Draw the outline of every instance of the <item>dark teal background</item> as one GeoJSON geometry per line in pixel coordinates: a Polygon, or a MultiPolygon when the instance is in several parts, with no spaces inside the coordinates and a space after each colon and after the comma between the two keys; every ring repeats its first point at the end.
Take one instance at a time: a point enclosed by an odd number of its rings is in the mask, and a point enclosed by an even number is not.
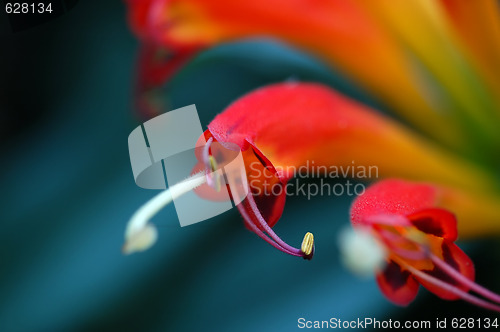
{"type": "MultiPolygon", "coordinates": [[[[150,251],[125,257],[120,252],[125,226],[133,211],[156,193],[136,186],[133,180],[127,149],[127,135],[143,121],[132,108],[132,88],[138,43],[129,31],[125,19],[125,6],[120,2],[80,1],[73,10],[53,21],[23,32],[12,33],[5,22],[0,22],[1,42],[0,111],[1,146],[0,183],[0,331],[289,331],[297,328],[297,319],[326,320],[335,317],[344,320],[368,317],[398,320],[431,319],[449,317],[497,317],[462,302],[445,302],[422,289],[416,301],[407,308],[396,307],[383,298],[373,279],[359,280],[338,264],[337,231],[348,224],[348,209],[352,197],[316,197],[309,201],[301,197],[290,197],[276,232],[292,245],[298,246],[305,231],[313,231],[316,241],[316,255],[312,261],[304,261],[279,252],[245,229],[240,216],[234,210],[197,225],[180,228],[173,206],[169,206],[154,219],[159,229],[159,241],[150,251]]],[[[383,107],[342,77],[309,56],[280,44],[255,40],[217,47],[202,54],[173,80],[166,91],[174,108],[196,103],[204,126],[235,98],[259,86],[288,79],[321,81],[371,105],[383,107]]],[[[465,244],[476,264],[479,282],[498,292],[500,256],[496,240],[465,244]]]]}

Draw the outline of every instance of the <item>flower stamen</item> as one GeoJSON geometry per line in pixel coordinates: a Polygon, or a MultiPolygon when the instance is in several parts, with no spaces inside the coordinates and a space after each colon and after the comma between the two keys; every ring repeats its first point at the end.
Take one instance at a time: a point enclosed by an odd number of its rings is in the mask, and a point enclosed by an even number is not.
{"type": "Polygon", "coordinates": [[[269,236],[268,238],[253,222],[242,203],[237,206],[245,220],[246,224],[262,238],[273,246],[279,250],[294,256],[302,257],[309,260],[312,259],[314,252],[314,236],[310,233],[306,233],[303,242],[308,244],[304,247],[305,251],[293,247],[284,242],[272,229],[268,224],[260,212],[251,193],[249,193],[246,198],[252,212],[259,224],[269,236]]]}
{"type": "MultiPolygon", "coordinates": [[[[155,243],[157,236],[157,232],[155,226],[149,223],[149,220],[155,216],[160,210],[177,198],[195,189],[205,183],[217,191],[221,190],[221,182],[217,172],[218,167],[215,159],[210,152],[210,148],[214,140],[211,136],[203,148],[202,155],[202,160],[205,166],[205,170],[195,174],[183,181],[172,186],[151,199],[138,209],[134,214],[127,225],[125,236],[125,243],[122,248],[123,254],[129,254],[134,252],[143,251],[149,248],[155,243]]],[[[300,249],[295,248],[287,244],[275,233],[261,214],[251,192],[246,197],[246,201],[248,205],[242,203],[236,205],[242,215],[246,225],[260,237],[277,249],[288,254],[310,260],[314,253],[314,235],[308,231],[305,235],[300,249]],[[254,223],[256,219],[258,224],[254,223]]]]}
{"type": "Polygon", "coordinates": [[[486,301],[468,293],[462,290],[457,287],[447,283],[437,278],[430,275],[415,268],[403,260],[395,258],[394,257],[394,261],[409,271],[416,276],[440,288],[456,295],[468,302],[477,306],[490,310],[500,312],[500,306],[486,301]]]}
{"type": "Polygon", "coordinates": [[[251,220],[245,209],[242,204],[237,205],[237,207],[241,214],[242,214],[245,224],[246,225],[254,232],[265,241],[277,249],[283,252],[294,256],[298,256],[300,257],[302,255],[295,253],[297,252],[291,252],[287,250],[282,247],[277,243],[271,239],[254,224],[251,220]]]}
{"type": "Polygon", "coordinates": [[[451,277],[458,282],[467,287],[473,291],[494,302],[500,303],[500,295],[497,294],[485,288],[465,277],[452,267],[448,264],[432,254],[429,255],[433,263],[440,268],[451,277]]]}

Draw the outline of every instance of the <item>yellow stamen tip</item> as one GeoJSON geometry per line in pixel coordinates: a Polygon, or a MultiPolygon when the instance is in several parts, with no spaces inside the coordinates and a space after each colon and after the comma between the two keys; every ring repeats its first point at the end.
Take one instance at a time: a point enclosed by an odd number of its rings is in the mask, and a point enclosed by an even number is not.
{"type": "Polygon", "coordinates": [[[304,237],[301,247],[301,251],[303,252],[306,257],[308,257],[312,256],[314,248],[314,237],[312,233],[308,232],[307,232],[304,237]]]}

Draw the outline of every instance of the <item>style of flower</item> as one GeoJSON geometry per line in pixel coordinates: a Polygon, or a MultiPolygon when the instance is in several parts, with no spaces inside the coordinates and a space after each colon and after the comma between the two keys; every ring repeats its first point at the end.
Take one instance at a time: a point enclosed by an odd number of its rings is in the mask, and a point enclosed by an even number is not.
{"type": "Polygon", "coordinates": [[[475,305],[491,310],[500,311],[500,305],[488,302],[467,292],[472,291],[493,302],[500,303],[500,296],[474,283],[475,273],[473,263],[467,255],[454,243],[458,237],[457,220],[454,214],[441,207],[444,188],[432,184],[418,183],[401,180],[388,179],[380,181],[368,188],[364,194],[356,198],[351,207],[351,220],[355,229],[370,234],[385,253],[385,264],[377,266],[376,276],[380,289],[387,298],[398,305],[406,305],[413,301],[421,285],[436,295],[447,300],[463,299],[475,305]]]}

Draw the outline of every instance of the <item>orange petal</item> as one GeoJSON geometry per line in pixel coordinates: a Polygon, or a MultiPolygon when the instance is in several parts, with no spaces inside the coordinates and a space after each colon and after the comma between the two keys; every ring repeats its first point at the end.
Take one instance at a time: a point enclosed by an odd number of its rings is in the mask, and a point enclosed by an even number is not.
{"type": "MultiPolygon", "coordinates": [[[[149,27],[149,37],[175,50],[179,47],[208,46],[249,37],[269,36],[281,39],[312,52],[336,68],[339,68],[365,88],[389,104],[397,111],[429,134],[439,138],[454,146],[467,144],[452,117],[439,111],[439,106],[433,105],[415,77],[413,65],[397,40],[360,4],[354,1],[336,0],[319,0],[312,2],[308,0],[293,1],[285,0],[258,0],[254,1],[238,0],[216,1],[194,0],[159,0],[151,2],[149,15],[140,22],[146,20],[149,27]]],[[[136,1],[130,1],[129,11],[134,11],[136,1]]],[[[143,9],[140,5],[138,10],[142,13],[143,9]]],[[[138,16],[142,17],[139,13],[130,17],[138,16]]]]}
{"type": "Polygon", "coordinates": [[[441,0],[443,7],[447,14],[450,20],[452,25],[463,44],[463,49],[472,59],[472,64],[477,67],[496,93],[497,102],[500,102],[500,43],[497,41],[500,40],[500,7],[497,0],[467,1],[469,0],[441,0]]]}
{"type": "Polygon", "coordinates": [[[447,186],[439,186],[440,196],[438,206],[453,212],[457,216],[458,224],[458,231],[462,239],[483,236],[490,236],[500,233],[500,196],[485,192],[471,192],[447,186]]]}
{"type": "Polygon", "coordinates": [[[424,1],[416,0],[396,1],[382,0],[378,1],[366,1],[362,4],[370,9],[379,20],[380,24],[385,26],[398,37],[418,58],[429,70],[428,74],[432,79],[431,84],[438,84],[440,93],[438,98],[439,110],[454,113],[462,124],[461,126],[471,141],[476,138],[486,146],[499,139],[496,123],[498,114],[493,95],[484,85],[481,79],[467,61],[457,44],[455,35],[447,23],[446,17],[438,1],[424,1]]]}

